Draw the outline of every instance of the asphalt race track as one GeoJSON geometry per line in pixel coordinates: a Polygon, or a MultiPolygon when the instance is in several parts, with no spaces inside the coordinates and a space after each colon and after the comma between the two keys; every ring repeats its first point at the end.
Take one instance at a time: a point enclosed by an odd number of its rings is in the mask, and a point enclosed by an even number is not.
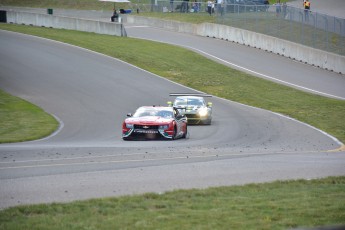
{"type": "MultiPolygon", "coordinates": [[[[35,37],[4,31],[0,31],[0,88],[36,104],[57,117],[61,123],[60,129],[51,136],[42,140],[23,143],[0,145],[0,208],[23,204],[50,202],[65,202],[74,200],[148,192],[160,193],[169,190],[183,188],[203,188],[211,186],[229,185],[271,181],[279,179],[314,178],[345,174],[345,152],[330,152],[342,144],[328,135],[307,125],[277,114],[214,97],[210,99],[214,106],[214,119],[211,126],[189,126],[189,138],[173,141],[121,141],[121,123],[127,113],[142,105],[165,105],[169,99],[168,92],[196,92],[191,89],[181,86],[118,60],[106,56],[68,45],[35,37]]],[[[136,27],[140,29],[158,30],[155,36],[167,33],[156,29],[136,27]]],[[[301,65],[301,69],[306,68],[305,72],[312,71],[307,65],[301,65]]],[[[128,33],[136,33],[134,26],[128,33]]],[[[281,64],[280,70],[287,67],[281,64]]]]}

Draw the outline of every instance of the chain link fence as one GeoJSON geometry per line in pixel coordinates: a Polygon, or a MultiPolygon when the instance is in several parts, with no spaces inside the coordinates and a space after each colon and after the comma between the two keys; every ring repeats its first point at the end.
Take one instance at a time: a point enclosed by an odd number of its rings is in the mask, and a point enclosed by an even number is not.
{"type": "MultiPolygon", "coordinates": [[[[332,16],[312,11],[308,11],[298,8],[289,6],[285,4],[268,5],[252,4],[232,4],[233,0],[226,0],[225,4],[216,4],[212,3],[211,10],[211,15],[216,18],[216,23],[230,26],[268,35],[308,46],[341,55],[345,55],[345,19],[332,16]]],[[[134,7],[141,12],[159,12],[166,13],[170,12],[179,13],[189,13],[209,14],[208,3],[204,2],[189,1],[153,0],[152,4],[148,4],[132,3],[132,7],[134,7]]]]}

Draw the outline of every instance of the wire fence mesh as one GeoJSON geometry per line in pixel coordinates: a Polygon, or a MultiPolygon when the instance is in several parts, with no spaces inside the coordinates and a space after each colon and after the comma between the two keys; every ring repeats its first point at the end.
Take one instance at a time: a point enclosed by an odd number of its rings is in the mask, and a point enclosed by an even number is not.
{"type": "Polygon", "coordinates": [[[205,2],[164,0],[164,1],[155,0],[150,4],[132,3],[132,7],[136,7],[141,12],[158,12],[167,13],[172,12],[176,13],[205,14],[209,14],[216,17],[216,23],[230,26],[268,35],[293,42],[341,55],[345,55],[345,19],[312,11],[306,11],[302,9],[282,4],[269,5],[261,4],[233,4],[234,0],[227,0],[222,4],[209,3],[205,2]]]}

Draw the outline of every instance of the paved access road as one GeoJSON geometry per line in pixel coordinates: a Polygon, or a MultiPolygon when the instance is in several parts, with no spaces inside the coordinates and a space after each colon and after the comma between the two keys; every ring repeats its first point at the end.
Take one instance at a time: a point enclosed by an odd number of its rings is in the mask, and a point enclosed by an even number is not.
{"type": "MultiPolygon", "coordinates": [[[[311,92],[344,100],[345,98],[345,75],[334,73],[303,64],[280,56],[244,46],[221,40],[201,37],[167,31],[156,28],[148,27],[141,25],[126,24],[125,27],[129,37],[133,37],[158,41],[181,46],[188,48],[231,67],[246,71],[254,75],[261,77],[304,90],[311,92]]],[[[322,13],[342,18],[345,18],[345,1],[341,0],[311,0],[312,10],[322,13]]],[[[287,2],[291,6],[302,8],[302,0],[287,2]]]]}
{"type": "Polygon", "coordinates": [[[34,37],[4,31],[0,31],[0,88],[37,104],[60,119],[62,127],[52,136],[43,140],[24,143],[0,145],[0,207],[3,208],[19,204],[67,201],[99,197],[148,192],[160,192],[180,188],[202,188],[210,186],[228,185],[296,178],[312,178],[345,174],[345,156],[343,152],[327,152],[339,147],[339,143],[329,136],[306,125],[270,112],[242,105],[217,98],[211,98],[214,105],[214,123],[210,126],[191,126],[189,139],[173,141],[144,141],[125,142],[120,139],[121,123],[127,113],[142,105],[163,104],[169,99],[168,92],[194,92],[192,90],[168,81],[121,61],[72,46],[34,37]]]}
{"type": "Polygon", "coordinates": [[[303,90],[314,93],[343,100],[345,100],[345,75],[340,74],[324,70],[274,54],[257,49],[222,40],[179,33],[157,28],[149,27],[142,25],[126,24],[125,26],[128,36],[143,39],[147,39],[181,46],[192,50],[221,63],[229,66],[249,73],[253,75],[303,90]]]}

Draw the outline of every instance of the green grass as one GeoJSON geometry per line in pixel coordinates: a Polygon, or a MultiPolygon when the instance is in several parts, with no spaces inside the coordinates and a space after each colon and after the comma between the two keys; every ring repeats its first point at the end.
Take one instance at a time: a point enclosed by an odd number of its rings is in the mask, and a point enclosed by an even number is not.
{"type": "Polygon", "coordinates": [[[321,129],[338,138],[340,141],[345,142],[345,101],[328,98],[304,92],[285,86],[261,79],[214,62],[196,53],[171,45],[142,40],[74,31],[17,25],[5,24],[1,24],[0,29],[11,30],[57,40],[86,48],[114,57],[118,58],[171,80],[207,93],[231,100],[250,105],[281,113],[292,117],[321,129]]]}
{"type": "Polygon", "coordinates": [[[0,143],[6,143],[24,141],[33,140],[41,138],[46,136],[50,134],[57,129],[58,123],[55,118],[45,112],[40,108],[28,102],[16,97],[10,95],[1,90],[0,91],[0,143]]]}
{"type": "Polygon", "coordinates": [[[205,190],[181,190],[158,194],[150,193],[138,196],[127,196],[116,198],[95,199],[86,201],[80,201],[64,204],[47,204],[28,206],[20,206],[0,211],[0,229],[131,229],[288,229],[302,227],[328,226],[345,224],[345,177],[331,177],[323,179],[315,180],[279,181],[270,183],[203,189],[205,190]]]}

